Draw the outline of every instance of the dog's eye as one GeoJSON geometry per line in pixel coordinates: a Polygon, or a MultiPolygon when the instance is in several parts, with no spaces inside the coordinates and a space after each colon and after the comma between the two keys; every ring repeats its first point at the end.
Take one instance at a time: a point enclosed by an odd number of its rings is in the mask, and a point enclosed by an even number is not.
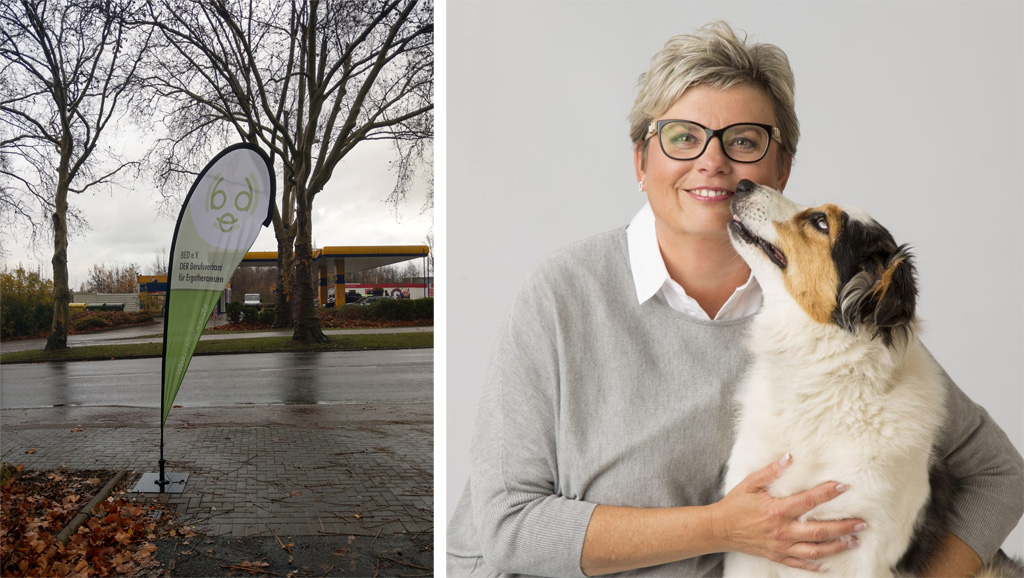
{"type": "Polygon", "coordinates": [[[829,224],[826,215],[822,213],[816,213],[811,215],[810,219],[816,228],[821,231],[827,233],[829,232],[829,224]]]}

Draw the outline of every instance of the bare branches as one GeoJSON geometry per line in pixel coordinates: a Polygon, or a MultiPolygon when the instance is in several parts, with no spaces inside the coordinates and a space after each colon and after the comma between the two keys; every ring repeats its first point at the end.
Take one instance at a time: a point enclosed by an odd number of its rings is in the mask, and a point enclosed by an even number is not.
{"type": "Polygon", "coordinates": [[[432,5],[406,0],[383,2],[332,0],[237,2],[218,0],[209,4],[165,0],[152,4],[146,23],[160,32],[161,49],[154,51],[147,80],[168,104],[172,141],[207,138],[205,131],[194,132],[195,125],[229,124],[237,137],[265,146],[283,166],[285,179],[302,180],[311,197],[321,190],[337,163],[362,139],[430,138],[430,122],[411,125],[409,121],[432,111],[433,41],[432,5]]]}
{"type": "Polygon", "coordinates": [[[54,318],[47,350],[66,348],[69,294],[67,267],[68,229],[85,226],[69,205],[68,196],[112,181],[115,176],[136,163],[121,161],[109,153],[103,163],[96,155],[102,137],[136,91],[135,74],[149,38],[144,34],[130,36],[124,22],[132,4],[114,0],[68,0],[52,3],[41,0],[15,0],[0,6],[0,151],[3,200],[0,204],[0,218],[29,223],[34,239],[40,229],[49,228],[53,233],[54,318]]]}
{"type": "Polygon", "coordinates": [[[137,291],[138,277],[142,274],[142,270],[136,263],[130,263],[126,265],[115,264],[109,267],[105,264],[93,264],[87,280],[80,285],[80,292],[95,293],[128,293],[137,291]]]}
{"type": "MultiPolygon", "coordinates": [[[[133,87],[142,39],[128,39],[121,19],[125,8],[112,1],[100,3],[69,2],[50,4],[37,0],[15,0],[0,9],[0,151],[8,160],[3,174],[6,189],[14,196],[31,198],[42,203],[41,209],[50,211],[58,184],[65,181],[68,192],[78,193],[106,182],[133,163],[94,157],[110,124],[123,112],[123,106],[133,87]],[[98,171],[100,162],[109,166],[98,171]]],[[[34,213],[22,205],[23,217],[34,213]]]]}
{"type": "MultiPolygon", "coordinates": [[[[279,2],[262,2],[255,4],[249,13],[249,5],[238,5],[236,13],[224,2],[203,3],[175,0],[150,3],[146,20],[137,24],[151,27],[158,32],[159,42],[147,62],[146,82],[160,97],[169,134],[162,140],[158,155],[166,167],[171,165],[165,160],[172,151],[175,155],[212,141],[215,148],[237,138],[259,144],[279,154],[281,149],[273,143],[287,136],[266,112],[262,102],[266,98],[255,62],[255,54],[279,54],[279,40],[271,37],[276,14],[282,7],[279,2]],[[245,29],[239,24],[244,13],[248,19],[245,29]],[[186,147],[173,149],[174,143],[189,143],[186,147]]],[[[205,157],[188,155],[177,158],[192,161],[181,163],[201,166],[205,157]]],[[[163,172],[164,183],[174,175],[163,172]]]]}

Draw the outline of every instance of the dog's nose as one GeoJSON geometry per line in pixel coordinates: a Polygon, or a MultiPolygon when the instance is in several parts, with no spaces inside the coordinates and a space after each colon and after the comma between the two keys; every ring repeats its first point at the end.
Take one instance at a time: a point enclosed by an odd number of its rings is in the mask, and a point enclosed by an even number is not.
{"type": "Polygon", "coordinates": [[[749,194],[753,192],[757,185],[753,182],[747,179],[743,179],[737,184],[736,189],[736,193],[742,195],[749,194]]]}

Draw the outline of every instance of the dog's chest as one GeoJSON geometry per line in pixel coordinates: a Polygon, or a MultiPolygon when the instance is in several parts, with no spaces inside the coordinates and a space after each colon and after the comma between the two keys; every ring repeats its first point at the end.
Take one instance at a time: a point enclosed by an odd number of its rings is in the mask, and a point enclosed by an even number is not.
{"type": "Polygon", "coordinates": [[[802,359],[790,358],[783,364],[757,357],[737,397],[740,409],[736,441],[730,467],[738,470],[731,481],[736,481],[740,473],[754,471],[790,451],[795,460],[770,491],[779,497],[790,495],[829,481],[843,481],[858,490],[831,505],[838,508],[855,499],[862,505],[867,501],[881,508],[889,507],[893,488],[902,484],[926,485],[928,460],[943,407],[941,382],[925,357],[919,355],[884,372],[868,371],[877,367],[828,365],[802,363],[802,359]]]}
{"type": "Polygon", "coordinates": [[[792,397],[781,396],[771,399],[747,396],[731,467],[747,473],[760,468],[788,452],[794,456],[793,462],[768,490],[776,497],[786,497],[828,482],[841,481],[851,488],[847,493],[813,510],[806,517],[817,519],[835,519],[862,516],[866,513],[908,509],[901,504],[908,499],[916,504],[927,492],[927,466],[931,449],[930,436],[919,435],[919,428],[880,399],[836,396],[822,398],[809,395],[792,397]]]}
{"type": "Polygon", "coordinates": [[[766,373],[751,378],[740,399],[741,416],[740,435],[747,429],[752,436],[761,438],[775,446],[787,448],[789,452],[799,447],[816,453],[831,454],[855,453],[858,447],[878,448],[889,444],[885,441],[906,435],[904,430],[914,429],[910,417],[900,404],[905,395],[863,391],[857,384],[820,376],[801,377],[793,373],[776,374],[766,373]]]}
{"type": "MultiPolygon", "coordinates": [[[[925,390],[916,391],[913,383],[901,390],[867,392],[848,383],[836,383],[824,380],[813,387],[792,372],[785,377],[762,371],[750,375],[739,396],[740,414],[730,469],[736,469],[732,484],[744,475],[778,459],[789,451],[794,457],[794,462],[772,493],[781,496],[799,492],[822,483],[840,480],[864,489],[886,484],[885,479],[903,478],[899,472],[911,466],[925,472],[939,418],[935,403],[929,404],[925,390]]],[[[932,392],[931,397],[942,398],[932,392]]]]}

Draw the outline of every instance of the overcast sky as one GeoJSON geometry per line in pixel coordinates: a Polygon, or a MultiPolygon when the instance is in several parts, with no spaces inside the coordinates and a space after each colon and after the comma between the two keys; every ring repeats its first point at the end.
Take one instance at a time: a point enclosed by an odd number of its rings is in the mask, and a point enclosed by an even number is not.
{"type": "MultiPolygon", "coordinates": [[[[417,182],[397,214],[385,201],[393,189],[396,177],[387,164],[395,157],[394,149],[385,141],[371,141],[360,144],[339,164],[325,190],[315,198],[313,212],[313,234],[316,247],[346,245],[424,245],[431,228],[433,214],[422,210],[425,202],[426,184],[422,178],[417,182]]],[[[160,198],[150,182],[140,181],[134,191],[99,191],[70,196],[69,203],[78,209],[90,225],[90,230],[70,238],[68,251],[69,287],[75,291],[86,280],[94,264],[115,265],[138,264],[143,274],[150,273],[158,253],[166,263],[177,217],[158,213],[160,198]]],[[[47,239],[35,252],[28,245],[22,231],[12,231],[9,226],[0,233],[8,255],[3,262],[11,269],[20,263],[28,270],[39,270],[47,278],[52,278],[52,238],[47,239]]],[[[252,251],[277,251],[277,246],[272,225],[262,231],[252,247],[252,251]]],[[[184,199],[187,189],[179,195],[184,199]]]]}

